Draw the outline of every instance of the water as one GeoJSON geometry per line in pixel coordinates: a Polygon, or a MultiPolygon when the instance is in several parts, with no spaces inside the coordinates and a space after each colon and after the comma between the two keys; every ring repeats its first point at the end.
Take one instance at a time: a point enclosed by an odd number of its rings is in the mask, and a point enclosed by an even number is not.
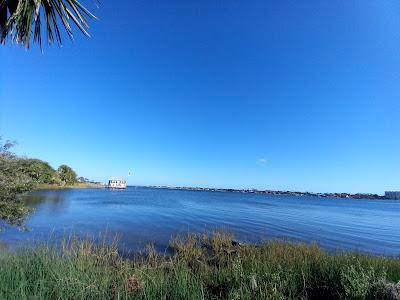
{"type": "Polygon", "coordinates": [[[28,232],[13,227],[0,232],[0,244],[12,247],[51,240],[58,240],[73,233],[82,236],[98,237],[99,235],[112,237],[118,234],[121,249],[137,251],[152,242],[159,251],[165,249],[170,238],[176,235],[191,232],[203,232],[221,228],[233,232],[239,241],[258,243],[271,239],[280,239],[298,242],[310,242],[315,241],[322,247],[329,250],[357,250],[368,253],[400,256],[400,201],[390,200],[359,200],[309,197],[279,196],[226,192],[191,191],[130,187],[125,190],[89,189],[54,190],[33,192],[27,199],[28,204],[35,208],[35,212],[27,221],[28,232]]]}

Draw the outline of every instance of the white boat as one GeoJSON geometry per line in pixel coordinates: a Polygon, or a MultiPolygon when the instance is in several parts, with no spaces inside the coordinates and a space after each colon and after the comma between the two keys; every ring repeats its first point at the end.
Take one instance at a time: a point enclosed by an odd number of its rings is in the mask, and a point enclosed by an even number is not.
{"type": "Polygon", "coordinates": [[[124,179],[120,178],[110,178],[108,182],[107,187],[113,189],[126,189],[127,185],[126,181],[124,179]]]}

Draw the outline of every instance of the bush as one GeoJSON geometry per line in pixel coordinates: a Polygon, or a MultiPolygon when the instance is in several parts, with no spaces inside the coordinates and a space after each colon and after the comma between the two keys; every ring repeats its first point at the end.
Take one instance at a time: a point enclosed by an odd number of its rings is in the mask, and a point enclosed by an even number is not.
{"type": "Polygon", "coordinates": [[[367,268],[362,267],[358,261],[357,264],[353,265],[346,266],[341,272],[341,283],[343,287],[345,299],[352,299],[356,300],[367,299],[375,299],[377,291],[381,289],[383,285],[382,283],[385,282],[386,274],[384,269],[378,271],[377,273],[371,266],[367,268]]]}
{"type": "Polygon", "coordinates": [[[32,189],[35,184],[33,179],[29,175],[24,172],[24,169],[21,164],[21,159],[14,155],[8,150],[15,144],[7,140],[5,144],[1,144],[1,137],[0,139],[0,219],[4,220],[9,223],[16,224],[21,224],[25,216],[29,213],[29,209],[24,204],[20,196],[22,194],[32,189]]]}

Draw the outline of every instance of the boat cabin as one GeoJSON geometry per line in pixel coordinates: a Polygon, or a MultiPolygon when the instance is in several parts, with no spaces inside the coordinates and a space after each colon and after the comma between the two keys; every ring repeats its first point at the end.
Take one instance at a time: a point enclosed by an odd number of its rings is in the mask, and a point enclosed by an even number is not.
{"type": "Polygon", "coordinates": [[[108,186],[109,188],[120,189],[125,189],[127,186],[127,184],[125,180],[123,179],[110,179],[108,182],[108,186]]]}

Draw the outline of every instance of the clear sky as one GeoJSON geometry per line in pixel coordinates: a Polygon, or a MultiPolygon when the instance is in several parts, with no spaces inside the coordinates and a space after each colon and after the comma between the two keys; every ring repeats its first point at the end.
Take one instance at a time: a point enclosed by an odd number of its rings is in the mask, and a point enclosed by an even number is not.
{"type": "Polygon", "coordinates": [[[129,1],[101,1],[100,8],[91,7],[92,1],[85,1],[101,19],[90,23],[92,39],[86,39],[77,32],[74,44],[65,39],[63,47],[45,47],[43,55],[37,46],[28,51],[19,46],[9,44],[0,48],[0,132],[4,137],[18,140],[17,153],[46,160],[55,167],[63,163],[70,165],[81,175],[96,180],[106,181],[109,176],[125,176],[130,184],[260,188],[324,192],[377,192],[400,188],[400,4],[399,0],[319,1],[255,1],[223,0],[172,1],[133,0],[129,1]],[[135,176],[127,177],[129,171],[135,176]]]}

